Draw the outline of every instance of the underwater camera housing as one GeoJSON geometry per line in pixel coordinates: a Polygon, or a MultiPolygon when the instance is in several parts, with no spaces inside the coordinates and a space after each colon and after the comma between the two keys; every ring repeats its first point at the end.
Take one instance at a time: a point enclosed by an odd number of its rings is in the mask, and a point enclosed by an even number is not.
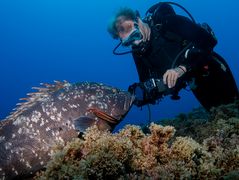
{"type": "Polygon", "coordinates": [[[128,91],[135,96],[135,99],[134,104],[139,107],[148,104],[155,104],[156,100],[157,100],[161,98],[165,95],[170,94],[169,88],[164,84],[162,79],[156,79],[152,78],[147,81],[138,83],[135,83],[129,87],[128,91]]]}

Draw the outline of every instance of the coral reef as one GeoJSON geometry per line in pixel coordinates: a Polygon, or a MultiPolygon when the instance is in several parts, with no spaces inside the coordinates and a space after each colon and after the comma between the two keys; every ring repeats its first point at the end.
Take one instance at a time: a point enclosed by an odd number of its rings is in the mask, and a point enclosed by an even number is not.
{"type": "Polygon", "coordinates": [[[179,114],[176,118],[172,119],[166,119],[156,122],[157,124],[174,126],[176,130],[175,137],[180,136],[188,136],[200,143],[205,139],[214,135],[222,134],[222,132],[226,136],[234,133],[238,134],[239,128],[239,101],[237,101],[233,104],[223,105],[216,108],[212,108],[210,112],[206,112],[205,109],[201,108],[194,109],[191,113],[187,114],[179,114]]]}
{"type": "MultiPolygon", "coordinates": [[[[113,134],[106,131],[100,131],[94,126],[88,129],[82,139],[75,139],[64,147],[57,147],[56,152],[47,166],[46,170],[39,173],[35,178],[43,180],[46,179],[221,179],[235,179],[239,178],[239,122],[238,104],[223,106],[212,110],[210,115],[205,113],[202,116],[200,108],[187,115],[179,115],[174,121],[168,120],[169,124],[182,127],[184,130],[180,132],[180,137],[173,126],[161,125],[152,122],[149,128],[149,133],[145,135],[140,126],[128,125],[118,133],[113,134]],[[179,123],[175,121],[179,119],[179,123]]],[[[166,120],[162,123],[166,124],[166,120]]]]}

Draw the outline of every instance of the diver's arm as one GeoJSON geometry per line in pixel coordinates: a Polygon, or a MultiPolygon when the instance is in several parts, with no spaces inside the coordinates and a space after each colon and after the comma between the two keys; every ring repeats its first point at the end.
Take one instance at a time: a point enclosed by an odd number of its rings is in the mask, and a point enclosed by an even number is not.
{"type": "Polygon", "coordinates": [[[162,23],[165,30],[172,32],[193,43],[194,46],[205,51],[212,51],[213,47],[217,44],[217,42],[214,37],[203,28],[200,25],[196,24],[189,19],[183,16],[177,15],[170,15],[163,18],[162,19],[162,23]]]}

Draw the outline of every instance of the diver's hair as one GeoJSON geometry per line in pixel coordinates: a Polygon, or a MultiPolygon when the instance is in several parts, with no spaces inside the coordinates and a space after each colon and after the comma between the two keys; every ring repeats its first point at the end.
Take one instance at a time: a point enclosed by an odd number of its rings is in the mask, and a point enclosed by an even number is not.
{"type": "Polygon", "coordinates": [[[122,17],[122,19],[127,20],[134,20],[138,17],[137,16],[135,11],[127,7],[122,7],[124,8],[120,8],[115,15],[115,17],[114,15],[108,25],[108,28],[107,29],[110,34],[114,39],[118,39],[118,34],[116,26],[119,20],[119,17],[122,17]]]}

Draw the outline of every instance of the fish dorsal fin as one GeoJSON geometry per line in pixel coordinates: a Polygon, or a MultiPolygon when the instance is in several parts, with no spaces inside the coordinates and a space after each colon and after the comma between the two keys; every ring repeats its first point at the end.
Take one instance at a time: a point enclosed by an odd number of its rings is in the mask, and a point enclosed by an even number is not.
{"type": "Polygon", "coordinates": [[[78,118],[79,119],[74,120],[74,123],[75,129],[79,131],[80,132],[85,132],[85,131],[87,128],[92,126],[96,124],[97,122],[96,120],[86,116],[82,116],[78,118]]]}
{"type": "Polygon", "coordinates": [[[26,102],[24,102],[18,103],[17,106],[11,114],[11,115],[6,118],[10,119],[14,119],[15,118],[26,110],[31,107],[36,103],[40,101],[42,101],[48,97],[53,93],[68,86],[70,86],[70,83],[66,81],[60,82],[62,81],[54,81],[54,84],[43,83],[39,84],[42,86],[40,87],[32,87],[32,89],[37,90],[36,92],[28,93],[28,97],[19,99],[26,102]]]}
{"type": "Polygon", "coordinates": [[[0,120],[0,129],[4,126],[10,123],[10,121],[6,121],[6,119],[2,120],[0,120]]]}
{"type": "Polygon", "coordinates": [[[88,111],[93,112],[95,116],[101,119],[102,120],[107,121],[113,124],[115,124],[119,123],[119,120],[108,114],[100,110],[94,108],[90,108],[89,110],[88,108],[88,111]]]}

